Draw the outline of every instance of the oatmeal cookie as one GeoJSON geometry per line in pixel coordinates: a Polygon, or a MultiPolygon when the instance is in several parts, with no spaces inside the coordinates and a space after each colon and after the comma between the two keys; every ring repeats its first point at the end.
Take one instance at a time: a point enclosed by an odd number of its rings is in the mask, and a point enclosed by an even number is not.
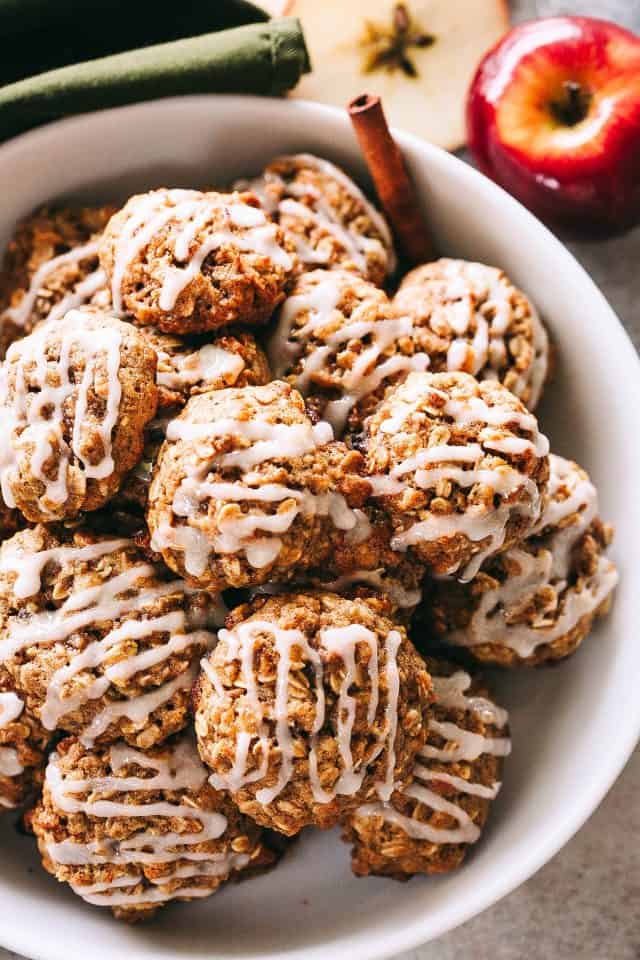
{"type": "Polygon", "coordinates": [[[155,413],[157,400],[155,352],[132,325],[121,322],[93,307],[68,312],[62,320],[48,321],[29,336],[11,345],[0,375],[0,410],[4,428],[0,437],[0,481],[3,499],[9,508],[17,507],[31,522],[60,520],[75,517],[82,511],[98,509],[114,495],[126,474],[142,455],[145,426],[155,413]]]}
{"type": "Polygon", "coordinates": [[[107,275],[115,312],[130,314],[136,324],[157,326],[162,332],[183,334],[203,332],[236,323],[264,323],[283,298],[285,285],[296,263],[292,243],[260,207],[256,197],[248,193],[223,193],[160,189],[132,197],[107,225],[100,247],[100,261],[107,275]]]}
{"type": "Polygon", "coordinates": [[[345,172],[325,159],[306,154],[279,157],[270,163],[259,178],[249,182],[248,186],[259,196],[264,206],[293,240],[300,263],[307,269],[332,269],[338,267],[353,270],[379,286],[395,271],[397,261],[390,230],[384,217],[367,199],[361,190],[345,172]]]}
{"type": "Polygon", "coordinates": [[[549,369],[549,342],[547,333],[532,302],[513,285],[503,271],[483,264],[446,258],[417,267],[405,276],[392,302],[396,316],[412,318],[417,336],[421,330],[431,335],[428,349],[432,372],[463,371],[482,379],[499,380],[531,410],[537,406],[549,369]]]}
{"type": "Polygon", "coordinates": [[[79,735],[85,744],[104,743],[121,738],[138,747],[149,747],[185,727],[189,720],[190,694],[200,659],[216,640],[213,628],[223,620],[224,610],[214,595],[195,594],[160,565],[151,564],[128,539],[100,538],[86,531],[57,530],[40,525],[17,534],[0,548],[0,667],[9,673],[30,714],[37,718],[48,732],[59,730],[79,735]]]}
{"type": "Polygon", "coordinates": [[[390,515],[394,528],[392,549],[409,551],[437,575],[456,575],[471,580],[486,558],[505,549],[529,534],[541,515],[548,478],[548,440],[540,433],[536,419],[512,393],[495,381],[478,382],[467,373],[411,373],[403,384],[391,389],[364,427],[367,469],[375,498],[390,515]]]}
{"type": "Polygon", "coordinates": [[[45,868],[90,904],[110,908],[118,919],[133,922],[147,919],[170,901],[200,899],[211,895],[226,881],[274,864],[277,858],[263,840],[263,830],[239,813],[233,803],[207,784],[207,770],[200,761],[192,735],[188,732],[161,746],[142,751],[122,742],[88,749],[74,738],[63,739],[49,759],[42,800],[31,819],[45,868]]]}
{"type": "Polygon", "coordinates": [[[158,360],[157,375],[158,405],[161,410],[169,409],[176,414],[191,396],[213,390],[251,385],[264,385],[272,379],[267,357],[252,335],[245,331],[228,331],[215,338],[211,336],[185,338],[163,333],[151,327],[141,327],[140,331],[156,352],[158,360]]]}
{"type": "Polygon", "coordinates": [[[369,502],[362,508],[369,523],[369,533],[356,543],[342,543],[336,547],[322,567],[306,571],[301,582],[307,587],[338,593],[348,597],[382,594],[390,605],[393,617],[404,623],[410,622],[412,615],[422,598],[425,567],[418,561],[392,549],[391,542],[393,535],[392,527],[387,517],[369,502]]]}
{"type": "Polygon", "coordinates": [[[145,513],[148,502],[149,488],[161,446],[165,439],[168,424],[180,413],[190,396],[232,386],[265,385],[272,379],[266,356],[251,334],[241,331],[228,332],[213,339],[208,334],[204,342],[202,337],[182,338],[160,332],[151,327],[141,327],[141,331],[155,349],[158,359],[157,385],[158,389],[158,415],[146,426],[143,452],[141,458],[125,479],[110,505],[115,509],[145,513]]]}
{"type": "Polygon", "coordinates": [[[263,825],[292,836],[308,825],[328,828],[359,804],[374,798],[388,799],[396,782],[405,782],[417,752],[424,745],[426,716],[430,699],[430,677],[403,629],[388,617],[389,607],[382,598],[348,599],[321,592],[259,598],[233,611],[213,653],[205,663],[194,693],[197,738],[201,756],[212,771],[211,784],[229,792],[242,811],[263,825]]]}
{"type": "Polygon", "coordinates": [[[17,693],[10,675],[0,663],[0,815],[3,811],[14,809],[22,804],[41,784],[44,769],[45,751],[51,736],[33,716],[25,708],[24,701],[17,693]]]}
{"type": "Polygon", "coordinates": [[[405,624],[410,623],[414,611],[422,601],[425,569],[420,563],[392,550],[390,544],[392,533],[388,519],[367,503],[362,510],[370,529],[356,542],[342,542],[336,545],[321,567],[299,571],[292,581],[284,582],[269,581],[249,589],[248,597],[277,595],[308,590],[319,590],[336,593],[349,598],[381,594],[386,598],[394,618],[405,624]]]}
{"type": "Polygon", "coordinates": [[[413,335],[413,323],[410,317],[394,317],[385,292],[355,274],[343,269],[331,271],[318,270],[300,275],[280,310],[277,323],[268,345],[269,357],[275,376],[285,378],[306,396],[321,416],[332,424],[336,435],[340,435],[347,423],[351,432],[360,430],[365,417],[374,410],[389,385],[403,379],[410,370],[424,371],[429,365],[429,356],[413,335]]]}
{"type": "Polygon", "coordinates": [[[181,415],[170,423],[150,489],[148,517],[152,546],[171,568],[195,585],[216,589],[249,586],[271,580],[290,580],[298,570],[320,565],[341,542],[356,541],[369,535],[369,524],[361,508],[371,488],[360,474],[364,467],[362,456],[331,440],[332,432],[328,423],[311,424],[301,395],[286,383],[276,381],[266,386],[216,391],[191,398],[181,415]]]}
{"type": "Polygon", "coordinates": [[[414,612],[422,601],[425,569],[420,563],[392,550],[390,545],[391,533],[387,524],[372,510],[366,508],[365,512],[371,524],[370,535],[360,543],[350,546],[346,544],[346,550],[335,549],[321,567],[302,571],[293,581],[286,583],[267,582],[251,588],[248,593],[252,598],[256,596],[271,596],[307,590],[320,590],[351,598],[374,596],[380,594],[385,597],[394,618],[405,625],[410,623],[414,612]]]}
{"type": "Polygon", "coordinates": [[[597,493],[586,472],[573,462],[551,454],[550,464],[549,502],[540,520],[528,538],[504,553],[485,562],[476,577],[469,584],[435,583],[428,613],[437,637],[445,643],[466,648],[478,660],[503,666],[536,665],[565,658],[574,652],[589,633],[595,619],[608,611],[618,577],[615,565],[603,554],[612,539],[612,529],[598,518],[597,493]]]}
{"type": "Polygon", "coordinates": [[[380,565],[370,568],[358,568],[330,580],[328,574],[310,577],[308,583],[314,588],[332,592],[351,598],[360,596],[383,595],[390,605],[394,618],[403,623],[409,623],[416,608],[421,602],[423,596],[422,585],[424,574],[424,567],[414,561],[401,559],[393,566],[380,565]]]}
{"type": "Polygon", "coordinates": [[[388,804],[378,801],[362,805],[346,821],[343,839],[352,845],[352,870],[358,876],[379,875],[404,880],[415,874],[432,874],[448,872],[460,866],[470,845],[478,841],[487,818],[491,803],[499,791],[502,758],[510,753],[506,711],[494,704],[483,684],[451,664],[429,658],[427,664],[432,676],[435,700],[428,722],[427,742],[418,754],[410,785],[394,792],[388,804]]]}
{"type": "Polygon", "coordinates": [[[8,245],[0,278],[0,356],[4,357],[7,347],[15,340],[30,333],[43,320],[60,318],[71,309],[96,300],[107,307],[109,301],[105,275],[100,268],[98,258],[98,240],[114,210],[110,207],[41,209],[18,225],[15,235],[8,245]]]}

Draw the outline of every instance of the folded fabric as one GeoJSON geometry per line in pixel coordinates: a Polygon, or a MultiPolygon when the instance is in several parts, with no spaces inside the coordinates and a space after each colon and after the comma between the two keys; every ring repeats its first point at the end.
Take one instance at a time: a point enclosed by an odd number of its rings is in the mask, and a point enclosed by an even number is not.
{"type": "Polygon", "coordinates": [[[4,42],[0,62],[0,84],[6,84],[53,69],[155,44],[163,43],[269,19],[264,10],[244,0],[171,0],[33,0],[0,0],[0,36],[4,42]]]}
{"type": "Polygon", "coordinates": [[[310,69],[309,59],[299,21],[294,18],[282,18],[118,54],[50,71],[0,88],[0,139],[4,139],[38,125],[67,115],[162,97],[192,93],[249,93],[263,95],[280,95],[295,86],[301,75],[310,69]]]}

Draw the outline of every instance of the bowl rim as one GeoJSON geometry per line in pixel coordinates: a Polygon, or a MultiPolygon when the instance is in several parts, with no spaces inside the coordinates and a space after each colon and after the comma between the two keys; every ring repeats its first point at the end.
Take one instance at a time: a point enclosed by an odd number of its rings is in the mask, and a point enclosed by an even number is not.
{"type": "MultiPolygon", "coordinates": [[[[380,960],[413,949],[446,933],[473,918],[514,890],[531,877],[573,837],[595,811],[618,778],[640,738],[640,697],[636,703],[628,703],[628,722],[598,769],[598,780],[589,784],[589,791],[576,792],[570,810],[550,823],[543,842],[508,867],[462,906],[458,903],[441,909],[438,922],[418,917],[405,929],[379,935],[369,946],[368,960],[380,960]]],[[[6,157],[25,155],[45,147],[49,138],[112,118],[152,112],[162,113],[165,109],[199,101],[210,105],[221,102],[233,107],[258,111],[268,102],[270,110],[289,111],[294,123],[296,114],[316,114],[319,125],[329,121],[346,129],[350,126],[346,113],[337,108],[300,99],[285,99],[236,94],[194,94],[151,100],[67,117],[26,132],[0,144],[0,162],[6,157]]],[[[626,352],[640,383],[640,359],[629,335],[603,294],[575,256],[551,231],[517,200],[483,174],[458,157],[409,133],[393,128],[393,132],[401,148],[407,148],[427,165],[430,157],[455,167],[459,178],[482,188],[500,204],[510,206],[512,214],[545,236],[562,269],[563,264],[586,285],[590,296],[608,316],[609,324],[607,335],[615,339],[618,349],[626,352]]],[[[11,951],[39,960],[69,960],[65,944],[43,939],[35,926],[33,930],[0,932],[0,945],[11,951]]],[[[285,958],[286,954],[272,954],[272,960],[285,958]]],[[[340,947],[336,942],[337,956],[341,956],[340,947]]]]}

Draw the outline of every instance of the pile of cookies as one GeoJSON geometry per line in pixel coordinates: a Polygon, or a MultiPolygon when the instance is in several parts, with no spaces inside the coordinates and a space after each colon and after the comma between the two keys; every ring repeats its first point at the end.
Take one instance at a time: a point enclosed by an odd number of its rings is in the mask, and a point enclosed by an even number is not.
{"type": "Polygon", "coordinates": [[[164,188],[130,198],[122,208],[41,210],[19,226],[6,254],[1,288],[0,449],[0,808],[24,808],[46,869],[89,903],[107,907],[126,921],[145,918],[170,901],[207,897],[225,882],[273,867],[302,828],[341,826],[356,875],[407,876],[452,870],[479,838],[511,747],[506,711],[495,704],[473,662],[515,667],[554,661],[573,653],[609,604],[618,574],[605,552],[613,534],[599,518],[596,490],[582,467],[551,453],[534,413],[550,369],[548,335],[531,301],[497,268],[447,258],[419,266],[400,281],[391,230],[349,175],[326,160],[302,154],[274,160],[258,178],[224,192],[164,188]]]}

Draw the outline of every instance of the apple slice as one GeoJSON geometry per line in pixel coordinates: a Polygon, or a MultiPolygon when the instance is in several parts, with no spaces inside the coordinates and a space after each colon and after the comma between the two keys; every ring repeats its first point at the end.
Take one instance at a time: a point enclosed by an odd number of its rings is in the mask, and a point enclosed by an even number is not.
{"type": "Polygon", "coordinates": [[[448,149],[459,148],[465,141],[464,102],[475,68],[482,56],[508,29],[507,0],[409,0],[403,3],[378,0],[264,0],[301,19],[314,71],[301,80],[293,96],[341,106],[364,91],[381,96],[390,122],[448,149]]]}

